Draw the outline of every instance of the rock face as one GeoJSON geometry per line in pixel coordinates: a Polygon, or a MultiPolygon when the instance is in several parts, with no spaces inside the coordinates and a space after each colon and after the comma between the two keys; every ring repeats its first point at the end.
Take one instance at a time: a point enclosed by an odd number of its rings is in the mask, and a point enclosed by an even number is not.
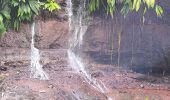
{"type": "MultiPolygon", "coordinates": [[[[46,49],[53,49],[66,48],[67,46],[68,35],[67,37],[68,30],[68,23],[65,21],[62,22],[54,20],[50,20],[48,21],[37,21],[36,24],[36,37],[35,35],[36,46],[37,48],[46,49]]],[[[8,31],[5,35],[0,41],[0,46],[3,47],[9,47],[26,48],[30,48],[31,38],[31,25],[27,25],[23,24],[22,27],[22,28],[19,32],[11,31],[13,30],[8,31]]]]}
{"type": "Polygon", "coordinates": [[[22,26],[22,30],[21,30],[18,32],[10,30],[5,34],[5,36],[0,39],[0,46],[3,47],[15,47],[22,48],[26,48],[30,47],[31,34],[30,31],[31,33],[30,29],[31,29],[30,25],[26,24],[22,24],[24,25],[20,25],[22,26]]]}
{"type": "MultiPolygon", "coordinates": [[[[4,100],[8,99],[39,100],[45,100],[48,98],[52,100],[108,100],[107,96],[112,97],[116,100],[124,100],[128,98],[131,100],[143,100],[149,97],[149,99],[170,100],[170,94],[168,90],[170,86],[170,79],[167,77],[158,77],[140,74],[141,73],[156,73],[166,74],[169,72],[170,60],[170,41],[170,24],[169,13],[170,9],[169,7],[170,1],[166,0],[162,5],[165,5],[165,17],[162,19],[156,18],[154,13],[147,14],[145,23],[143,24],[140,19],[140,14],[129,14],[125,19],[119,14],[115,14],[114,19],[108,18],[104,18],[100,16],[95,16],[88,28],[83,40],[83,45],[81,49],[83,52],[82,54],[85,59],[82,60],[87,63],[88,63],[86,67],[91,77],[103,83],[108,90],[106,94],[104,94],[96,90],[92,87],[93,83],[88,83],[80,73],[75,73],[69,65],[67,54],[68,42],[69,34],[68,30],[69,30],[67,19],[64,10],[55,14],[53,18],[45,20],[40,19],[36,20],[36,28],[35,45],[40,51],[41,59],[40,63],[43,65],[43,69],[48,73],[50,80],[44,81],[29,78],[30,55],[31,31],[31,24],[23,24],[21,30],[17,32],[10,30],[6,33],[4,37],[0,39],[0,69],[4,67],[8,69],[4,71],[0,70],[0,83],[4,82],[2,86],[0,86],[0,99],[4,100]],[[125,69],[126,68],[140,73],[133,73],[125,69]],[[113,66],[118,66],[125,67],[120,69],[113,66]]],[[[57,0],[65,7],[64,0],[57,0]]]]}
{"type": "MultiPolygon", "coordinates": [[[[35,39],[36,43],[35,43],[37,48],[42,49],[53,49],[66,48],[67,46],[67,41],[68,35],[67,37],[68,30],[67,13],[66,15],[65,6],[66,8],[65,0],[56,0],[61,6],[61,10],[57,12],[51,13],[44,11],[43,11],[39,14],[41,15],[37,17],[35,23],[36,21],[36,34],[35,39]]],[[[20,31],[17,32],[13,30],[9,30],[2,39],[1,37],[0,39],[0,47],[7,47],[26,48],[30,48],[31,38],[31,23],[24,23],[26,24],[22,24],[21,27],[20,31]]]]}
{"type": "Polygon", "coordinates": [[[66,21],[62,22],[58,22],[54,20],[55,21],[50,21],[44,22],[40,21],[37,23],[36,42],[37,40],[36,46],[41,49],[57,49],[64,48],[62,49],[66,48],[65,49],[67,48],[68,38],[68,23],[66,21]]]}
{"type": "MultiPolygon", "coordinates": [[[[103,64],[112,64],[122,66],[128,68],[134,69],[136,71],[144,71],[156,72],[161,70],[161,74],[164,70],[168,71],[170,64],[170,59],[169,55],[170,53],[169,49],[170,47],[169,43],[170,37],[169,33],[170,29],[170,25],[169,14],[170,9],[169,7],[170,1],[166,0],[165,2],[157,1],[164,7],[165,11],[164,15],[162,19],[156,17],[154,12],[150,12],[146,14],[145,18],[145,22],[143,25],[141,19],[140,14],[129,14],[125,19],[118,14],[115,15],[114,19],[108,18],[99,17],[95,17],[91,24],[88,28],[86,33],[84,37],[83,51],[89,55],[90,59],[98,63],[103,64]],[[151,68],[154,67],[154,70],[151,68]]],[[[58,12],[55,16],[56,18],[49,19],[44,21],[40,20],[36,20],[36,34],[35,38],[36,42],[36,47],[40,49],[68,49],[68,24],[66,15],[64,10],[65,6],[65,0],[58,0],[63,7],[62,11],[58,12]]],[[[21,30],[17,32],[10,30],[6,33],[4,37],[0,39],[0,45],[3,49],[8,48],[30,48],[31,36],[31,25],[27,24],[23,24],[21,30]]],[[[23,57],[28,56],[29,52],[22,55],[23,57]]],[[[5,55],[2,52],[1,55],[5,55]]]]}
{"type": "Polygon", "coordinates": [[[169,46],[170,37],[169,32],[170,34],[170,24],[168,16],[169,10],[170,8],[165,5],[170,4],[170,2],[169,1],[161,3],[163,4],[166,13],[163,18],[157,18],[155,14],[152,12],[147,13],[145,17],[145,21],[146,22],[142,23],[142,18],[139,12],[139,14],[132,13],[134,14],[130,14],[125,18],[119,15],[121,14],[116,14],[113,19],[106,17],[108,18],[99,17],[95,17],[92,23],[89,27],[86,33],[84,38],[85,42],[83,48],[84,52],[86,52],[90,57],[94,61],[101,64],[112,64],[117,66],[121,66],[126,68],[131,69],[137,72],[144,73],[159,73],[170,72],[170,59],[169,55],[170,49],[169,51],[170,44],[169,46]]]}

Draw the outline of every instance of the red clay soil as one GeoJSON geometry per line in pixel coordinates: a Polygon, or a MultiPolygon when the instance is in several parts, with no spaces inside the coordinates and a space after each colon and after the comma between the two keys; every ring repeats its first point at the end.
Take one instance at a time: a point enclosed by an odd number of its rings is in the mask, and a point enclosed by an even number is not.
{"type": "MultiPolygon", "coordinates": [[[[1,57],[8,61],[1,62],[1,66],[5,66],[7,69],[7,71],[0,71],[0,100],[107,100],[107,96],[112,97],[113,100],[145,100],[147,97],[150,100],[170,100],[170,80],[169,76],[165,76],[147,75],[133,72],[133,71],[121,68],[118,68],[112,65],[95,64],[94,62],[90,62],[90,64],[86,66],[90,75],[98,81],[100,81],[104,84],[107,89],[104,94],[92,87],[92,83],[87,83],[84,78],[83,75],[72,70],[67,61],[67,53],[63,50],[50,50],[52,51],[47,50],[41,51],[41,62],[44,66],[44,70],[49,74],[50,79],[45,81],[30,78],[30,70],[29,56],[22,56],[22,54],[26,51],[20,50],[20,53],[12,56],[14,58],[18,60],[21,53],[22,58],[21,61],[10,61],[11,55],[9,52],[9,57],[1,57]]],[[[15,53],[19,52],[17,49],[15,53]]],[[[13,51],[15,50],[10,49],[13,51]]]]}

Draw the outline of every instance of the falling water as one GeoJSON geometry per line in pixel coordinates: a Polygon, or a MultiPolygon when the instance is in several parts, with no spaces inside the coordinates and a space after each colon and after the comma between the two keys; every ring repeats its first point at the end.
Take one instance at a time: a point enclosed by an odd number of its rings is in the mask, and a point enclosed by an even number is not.
{"type": "Polygon", "coordinates": [[[43,67],[40,63],[40,56],[39,51],[36,47],[35,49],[34,35],[35,37],[35,22],[33,22],[32,24],[31,31],[32,29],[32,34],[31,49],[31,77],[33,78],[37,78],[43,80],[48,80],[48,77],[46,73],[44,72],[42,67],[43,67]]]}
{"type": "MultiPolygon", "coordinates": [[[[105,86],[102,82],[95,79],[91,77],[91,75],[87,72],[85,64],[80,56],[76,53],[75,52],[75,48],[76,50],[78,46],[78,51],[83,43],[83,37],[86,31],[88,26],[83,23],[84,19],[83,21],[84,14],[83,13],[86,3],[86,0],[84,0],[80,1],[79,9],[78,10],[78,14],[76,15],[73,14],[73,5],[71,0],[67,0],[67,8],[69,19],[69,31],[71,36],[70,37],[69,44],[69,48],[67,52],[68,53],[68,57],[70,65],[76,72],[77,73],[81,74],[90,85],[100,92],[105,94],[107,90],[105,86]]],[[[109,97],[108,98],[109,100],[113,100],[109,97]]]]}

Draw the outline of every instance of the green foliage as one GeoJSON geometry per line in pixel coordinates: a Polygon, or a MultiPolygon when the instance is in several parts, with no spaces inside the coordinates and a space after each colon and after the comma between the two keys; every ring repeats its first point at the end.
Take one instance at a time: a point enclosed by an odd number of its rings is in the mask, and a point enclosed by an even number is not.
{"type": "Polygon", "coordinates": [[[146,96],[145,100],[149,100],[148,96],[147,98],[146,96]]]}
{"type": "Polygon", "coordinates": [[[10,20],[10,15],[8,11],[10,11],[8,9],[8,5],[7,5],[9,2],[9,0],[0,0],[0,37],[2,37],[6,31],[6,29],[5,25],[6,25],[8,20],[10,20]]]}
{"type": "Polygon", "coordinates": [[[131,0],[124,0],[123,3],[124,5],[121,10],[121,12],[125,17],[128,13],[128,12],[133,10],[132,5],[133,4],[131,0]]]}
{"type": "Polygon", "coordinates": [[[149,8],[154,8],[155,4],[155,0],[143,0],[143,1],[148,7],[149,8]]]}
{"type": "Polygon", "coordinates": [[[55,0],[47,0],[47,2],[43,3],[44,8],[43,6],[43,8],[49,10],[51,12],[52,12],[57,9],[61,9],[58,3],[55,2],[55,0]]]}
{"type": "Polygon", "coordinates": [[[141,3],[141,0],[134,0],[133,5],[133,11],[135,8],[137,12],[138,11],[140,7],[141,3]]]}
{"type": "Polygon", "coordinates": [[[40,9],[40,3],[37,2],[39,1],[33,0],[12,0],[10,5],[11,5],[12,10],[11,8],[12,19],[11,23],[13,28],[18,31],[20,26],[20,23],[23,21],[32,21],[33,18],[36,14],[37,16],[40,9]]]}
{"type": "Polygon", "coordinates": [[[6,31],[6,29],[4,25],[5,24],[0,24],[0,37],[2,37],[6,31]]]}
{"type": "Polygon", "coordinates": [[[151,9],[155,11],[157,15],[157,16],[161,17],[163,13],[163,8],[161,6],[157,5],[155,0],[106,0],[105,2],[102,0],[90,0],[89,5],[89,9],[92,13],[93,12],[100,9],[105,9],[106,12],[112,16],[113,16],[114,13],[118,7],[117,6],[118,2],[119,3],[122,5],[121,12],[125,17],[127,15],[129,11],[134,11],[138,12],[140,8],[144,8],[143,14],[144,16],[148,9],[151,9]]]}
{"type": "Polygon", "coordinates": [[[98,9],[104,6],[106,8],[104,4],[103,0],[90,0],[89,4],[89,8],[90,12],[95,12],[93,11],[100,10],[98,9]]]}
{"type": "Polygon", "coordinates": [[[55,10],[60,9],[60,7],[58,3],[53,0],[44,0],[41,2],[38,0],[0,0],[0,36],[2,36],[9,26],[14,29],[18,31],[20,27],[21,22],[29,22],[33,20],[35,16],[39,14],[40,10],[46,9],[47,10],[51,12],[55,10]],[[9,24],[10,22],[10,26],[9,24]]]}
{"type": "MultiPolygon", "coordinates": [[[[0,0],[0,36],[1,36],[5,33],[8,28],[8,27],[12,28],[16,30],[19,30],[21,22],[29,22],[33,20],[36,15],[38,15],[41,10],[45,10],[44,9],[49,11],[52,12],[56,10],[61,9],[58,3],[53,0],[0,0]]],[[[113,17],[114,12],[118,9],[118,6],[116,5],[121,4],[122,6],[120,13],[121,12],[125,17],[130,11],[134,11],[138,12],[140,10],[138,9],[144,8],[143,11],[143,16],[144,16],[148,9],[152,9],[156,12],[157,16],[161,17],[164,11],[162,7],[156,4],[156,0],[89,0],[89,9],[91,12],[95,12],[97,10],[104,10],[105,12],[113,17]],[[140,6],[143,5],[142,7],[140,6]]]]}
{"type": "Polygon", "coordinates": [[[161,17],[163,13],[164,12],[162,7],[158,5],[157,4],[155,8],[157,16],[160,16],[161,17]]]}
{"type": "Polygon", "coordinates": [[[108,7],[107,8],[107,15],[109,12],[112,16],[114,11],[115,13],[115,5],[116,1],[114,0],[107,0],[108,7]]]}

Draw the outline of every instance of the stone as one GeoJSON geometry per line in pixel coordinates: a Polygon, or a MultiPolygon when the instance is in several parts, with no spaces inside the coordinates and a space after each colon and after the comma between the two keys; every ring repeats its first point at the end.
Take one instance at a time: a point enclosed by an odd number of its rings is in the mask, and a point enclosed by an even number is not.
{"type": "Polygon", "coordinates": [[[142,88],[144,88],[144,85],[142,84],[139,86],[142,88]]]}
{"type": "Polygon", "coordinates": [[[11,65],[12,68],[16,68],[18,66],[14,65],[11,65]]]}
{"type": "Polygon", "coordinates": [[[53,20],[50,20],[45,22],[39,21],[38,20],[36,27],[37,27],[36,29],[36,33],[37,39],[35,40],[37,40],[35,44],[37,48],[42,49],[56,49],[67,48],[68,36],[68,23],[65,21],[61,22],[53,20]]]}
{"type": "Polygon", "coordinates": [[[98,71],[100,72],[93,72],[91,75],[91,76],[96,78],[97,77],[103,77],[104,76],[102,72],[98,71]]]}
{"type": "Polygon", "coordinates": [[[54,88],[54,86],[53,85],[49,85],[48,88],[54,88]]]}
{"type": "Polygon", "coordinates": [[[7,71],[7,67],[1,66],[0,67],[0,71],[7,71]]]}
{"type": "Polygon", "coordinates": [[[42,93],[46,93],[46,91],[45,90],[41,90],[38,92],[42,93]]]}

